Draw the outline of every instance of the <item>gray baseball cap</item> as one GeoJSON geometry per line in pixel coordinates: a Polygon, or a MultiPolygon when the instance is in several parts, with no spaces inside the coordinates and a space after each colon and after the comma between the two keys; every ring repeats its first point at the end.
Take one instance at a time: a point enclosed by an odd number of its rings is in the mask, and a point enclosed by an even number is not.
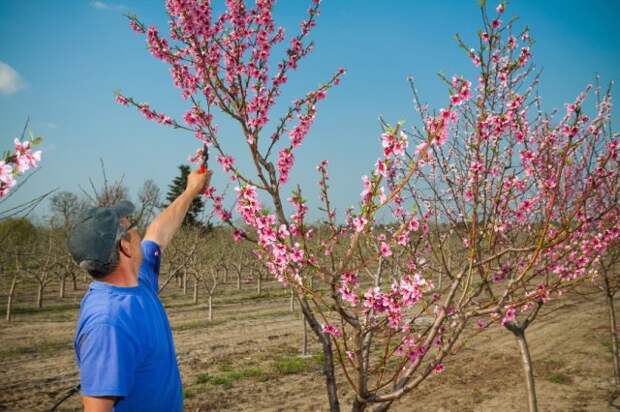
{"type": "Polygon", "coordinates": [[[130,216],[135,210],[135,206],[129,201],[123,200],[113,207],[93,207],[82,212],[71,229],[67,243],[69,251],[74,259],[84,270],[101,272],[116,263],[118,243],[126,230],[120,223],[121,218],[130,216]]]}

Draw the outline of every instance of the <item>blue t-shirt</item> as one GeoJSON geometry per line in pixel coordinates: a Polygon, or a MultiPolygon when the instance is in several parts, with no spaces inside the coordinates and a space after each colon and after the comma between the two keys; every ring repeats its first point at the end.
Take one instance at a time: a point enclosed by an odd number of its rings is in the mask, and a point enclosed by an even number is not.
{"type": "Polygon", "coordinates": [[[172,335],[167,316],[158,296],[158,278],[161,250],[154,241],[142,241],[144,259],[139,270],[139,284],[135,287],[120,287],[94,280],[82,300],[74,344],[79,368],[82,395],[91,396],[114,396],[122,398],[115,404],[114,411],[162,411],[171,412],[183,410],[183,391],[172,335]]]}

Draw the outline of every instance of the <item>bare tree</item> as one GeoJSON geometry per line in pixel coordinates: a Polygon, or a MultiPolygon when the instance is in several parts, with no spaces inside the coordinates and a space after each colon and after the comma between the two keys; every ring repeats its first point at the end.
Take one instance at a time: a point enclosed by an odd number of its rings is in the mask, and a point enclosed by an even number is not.
{"type": "Polygon", "coordinates": [[[36,252],[23,267],[27,274],[37,282],[38,286],[37,290],[36,307],[40,310],[43,306],[43,302],[45,289],[52,280],[52,277],[59,268],[59,257],[60,253],[57,247],[57,240],[51,231],[50,231],[45,238],[40,237],[35,244],[36,252]]]}
{"type": "Polygon", "coordinates": [[[139,209],[139,218],[138,227],[144,230],[152,220],[155,214],[157,208],[161,207],[161,190],[151,178],[144,181],[144,182],[138,193],[139,209]]]}
{"type": "Polygon", "coordinates": [[[92,193],[90,193],[82,188],[81,189],[82,192],[92,206],[98,206],[107,207],[116,205],[119,201],[128,199],[129,197],[128,190],[124,183],[124,176],[114,181],[110,181],[108,178],[103,160],[100,159],[101,170],[103,178],[103,185],[98,189],[92,178],[89,178],[90,186],[92,193]]]}

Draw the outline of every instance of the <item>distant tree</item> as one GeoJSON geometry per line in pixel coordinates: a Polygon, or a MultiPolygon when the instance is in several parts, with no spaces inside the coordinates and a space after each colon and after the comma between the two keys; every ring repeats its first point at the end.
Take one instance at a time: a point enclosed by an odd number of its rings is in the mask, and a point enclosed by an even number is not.
{"type": "MultiPolygon", "coordinates": [[[[190,172],[190,167],[186,165],[178,165],[180,175],[175,177],[169,187],[166,197],[167,203],[164,207],[168,206],[170,204],[185,190],[187,182],[187,178],[190,172]]],[[[204,204],[200,197],[194,199],[191,205],[183,223],[184,226],[189,225],[194,226],[199,224],[198,217],[204,206],[204,204]]]]}
{"type": "Polygon", "coordinates": [[[50,199],[50,208],[55,215],[54,217],[56,221],[65,231],[69,229],[81,208],[80,200],[76,194],[68,191],[62,191],[53,195],[50,199]]]}
{"type": "Polygon", "coordinates": [[[144,182],[138,193],[138,199],[139,203],[138,207],[140,219],[138,225],[142,230],[150,223],[155,215],[156,209],[161,206],[161,191],[159,187],[151,178],[144,181],[144,182]]]}
{"type": "Polygon", "coordinates": [[[111,182],[108,178],[103,160],[100,158],[100,162],[103,179],[103,184],[98,188],[92,178],[89,178],[89,181],[92,193],[89,193],[86,189],[81,188],[83,194],[86,198],[85,203],[86,206],[91,206],[110,207],[115,205],[122,200],[129,200],[129,191],[127,187],[124,183],[124,176],[111,182]]]}
{"type": "Polygon", "coordinates": [[[10,287],[7,294],[6,317],[7,322],[11,322],[12,312],[12,308],[15,302],[15,296],[16,288],[22,274],[22,261],[30,254],[37,235],[37,229],[27,218],[9,218],[0,221],[0,268],[2,268],[0,274],[8,279],[2,279],[3,284],[10,278],[10,287]]]}

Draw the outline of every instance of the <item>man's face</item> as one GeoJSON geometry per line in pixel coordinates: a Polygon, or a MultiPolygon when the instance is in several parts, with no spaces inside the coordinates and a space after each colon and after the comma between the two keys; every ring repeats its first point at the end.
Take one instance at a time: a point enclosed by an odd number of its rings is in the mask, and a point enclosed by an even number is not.
{"type": "Polygon", "coordinates": [[[132,226],[128,218],[122,218],[120,222],[126,228],[131,228],[127,231],[128,240],[121,240],[129,255],[128,257],[131,261],[131,265],[135,272],[137,273],[142,262],[143,258],[141,243],[141,237],[139,232],[136,227],[132,227],[132,226]]]}

